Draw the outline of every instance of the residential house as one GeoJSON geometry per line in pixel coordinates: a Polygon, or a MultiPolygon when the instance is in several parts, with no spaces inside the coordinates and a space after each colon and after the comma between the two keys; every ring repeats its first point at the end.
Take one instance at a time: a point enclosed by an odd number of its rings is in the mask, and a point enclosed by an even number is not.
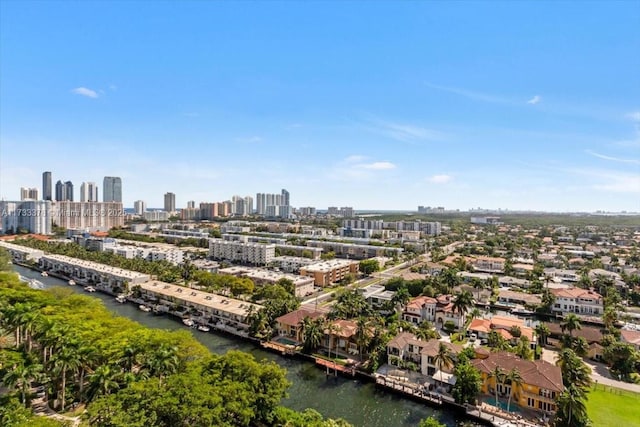
{"type": "Polygon", "coordinates": [[[412,362],[421,365],[421,352],[425,346],[426,342],[419,339],[413,334],[408,332],[402,332],[388,342],[387,347],[388,365],[402,366],[400,362],[412,362]]]}
{"type": "Polygon", "coordinates": [[[554,413],[556,409],[556,398],[564,389],[561,368],[555,365],[541,360],[532,361],[524,360],[511,353],[505,352],[490,353],[486,359],[475,359],[470,362],[481,372],[482,380],[482,392],[494,395],[497,388],[498,395],[506,398],[511,394],[513,402],[525,408],[537,410],[546,413],[554,413]],[[508,373],[513,370],[517,370],[522,378],[521,384],[511,384],[509,380],[500,382],[491,374],[499,367],[503,373],[508,373]]]}
{"type": "Polygon", "coordinates": [[[421,352],[421,374],[432,377],[437,381],[450,384],[451,385],[455,384],[455,378],[452,374],[458,354],[463,350],[463,346],[447,342],[433,339],[423,343],[425,344],[421,352]],[[454,362],[451,366],[442,366],[442,371],[440,371],[440,366],[437,365],[436,358],[441,343],[445,345],[449,350],[454,362]]]}
{"type": "Polygon", "coordinates": [[[472,265],[475,271],[485,272],[490,273],[504,273],[505,264],[506,260],[500,257],[479,257],[472,261],[472,265]]]}
{"type": "Polygon", "coordinates": [[[603,297],[594,291],[575,287],[564,289],[550,289],[555,298],[555,302],[552,308],[553,312],[562,314],[573,313],[590,316],[599,316],[603,314],[604,306],[603,297]]]}
{"type": "Polygon", "coordinates": [[[487,339],[491,331],[495,331],[512,344],[516,344],[519,337],[512,334],[511,331],[513,327],[518,327],[522,336],[525,336],[529,340],[531,349],[535,349],[537,343],[537,339],[534,330],[530,327],[526,326],[524,320],[510,316],[502,316],[496,315],[489,319],[481,319],[479,318],[473,319],[468,328],[468,333],[475,333],[478,338],[483,339],[487,339]]]}
{"type": "Polygon", "coordinates": [[[325,330],[325,336],[322,342],[323,348],[332,354],[339,354],[345,356],[354,356],[360,353],[358,345],[356,341],[357,323],[351,320],[346,320],[341,319],[331,322],[325,330]]]}
{"type": "Polygon", "coordinates": [[[436,315],[437,299],[426,296],[418,296],[420,297],[413,298],[406,306],[402,315],[403,320],[416,324],[420,324],[424,321],[435,322],[436,315]]]}
{"type": "Polygon", "coordinates": [[[325,312],[306,307],[302,307],[302,308],[286,314],[275,319],[276,321],[276,328],[278,335],[283,336],[301,343],[304,341],[301,324],[305,318],[309,318],[313,320],[325,316],[325,312]]]}
{"type": "Polygon", "coordinates": [[[621,333],[621,340],[626,343],[631,344],[636,348],[636,350],[640,351],[640,331],[630,330],[629,330],[624,329],[620,331],[621,333]]]}
{"type": "Polygon", "coordinates": [[[454,304],[455,298],[450,295],[441,295],[436,298],[437,303],[436,312],[436,324],[442,327],[446,322],[451,321],[454,323],[456,329],[460,329],[464,326],[466,319],[466,313],[460,313],[454,309],[454,304]]]}

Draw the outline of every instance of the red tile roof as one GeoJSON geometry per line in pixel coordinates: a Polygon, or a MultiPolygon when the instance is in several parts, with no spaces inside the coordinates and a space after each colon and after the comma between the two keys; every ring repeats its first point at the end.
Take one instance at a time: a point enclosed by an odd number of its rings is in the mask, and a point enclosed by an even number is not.
{"type": "Polygon", "coordinates": [[[275,319],[277,322],[284,325],[295,326],[299,325],[306,316],[312,319],[324,316],[326,314],[323,312],[306,308],[302,308],[286,314],[275,319]]]}
{"type": "Polygon", "coordinates": [[[505,352],[492,353],[485,359],[475,359],[470,362],[480,371],[488,374],[498,367],[507,372],[513,369],[517,369],[522,377],[525,384],[537,386],[543,389],[560,392],[564,389],[561,370],[559,367],[547,362],[539,360],[533,361],[524,360],[511,353],[505,352]]]}

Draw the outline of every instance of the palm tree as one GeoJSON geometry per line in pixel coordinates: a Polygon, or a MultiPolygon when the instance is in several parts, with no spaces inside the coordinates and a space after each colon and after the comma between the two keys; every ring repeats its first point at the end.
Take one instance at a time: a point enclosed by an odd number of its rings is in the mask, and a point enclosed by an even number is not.
{"type": "Polygon", "coordinates": [[[476,300],[480,300],[480,293],[486,286],[485,282],[479,279],[475,278],[473,278],[471,283],[473,287],[477,292],[476,296],[476,300]]]}
{"type": "Polygon", "coordinates": [[[21,393],[21,402],[26,405],[26,397],[32,380],[38,377],[42,372],[43,368],[41,364],[34,363],[26,364],[22,363],[8,371],[3,379],[3,383],[10,388],[18,388],[21,393]]]}
{"type": "Polygon", "coordinates": [[[124,365],[124,369],[128,372],[133,372],[134,367],[136,364],[138,355],[140,354],[141,350],[137,345],[133,344],[128,344],[123,351],[123,356],[120,362],[124,365]]]}
{"type": "Polygon", "coordinates": [[[557,400],[558,408],[555,419],[555,425],[559,427],[581,427],[589,425],[584,395],[581,391],[572,384],[569,384],[565,390],[560,394],[557,400]]]}
{"type": "Polygon", "coordinates": [[[424,320],[418,327],[415,332],[415,334],[418,339],[426,341],[432,339],[436,339],[441,338],[431,322],[424,320]]]}
{"type": "Polygon", "coordinates": [[[476,318],[480,318],[482,315],[481,311],[476,307],[474,307],[469,313],[467,316],[469,322],[471,322],[476,318]]]}
{"type": "Polygon", "coordinates": [[[80,364],[79,357],[76,346],[67,344],[62,346],[60,350],[51,358],[54,372],[60,375],[61,379],[61,410],[64,412],[66,400],[66,386],[67,372],[71,371],[75,372],[80,364]]]}
{"type": "Polygon", "coordinates": [[[591,370],[576,354],[571,348],[565,348],[560,351],[556,365],[560,367],[562,372],[563,382],[565,384],[572,384],[586,391],[591,383],[591,370]]]}
{"type": "Polygon", "coordinates": [[[89,401],[100,395],[107,395],[119,388],[119,384],[116,380],[119,372],[109,365],[101,365],[91,374],[89,376],[90,389],[89,390],[89,401]]]}
{"type": "Polygon", "coordinates": [[[300,325],[302,332],[303,346],[304,352],[313,352],[321,345],[324,334],[324,321],[322,318],[312,319],[306,315],[300,325]]]}
{"type": "Polygon", "coordinates": [[[152,375],[158,376],[161,385],[165,374],[170,374],[176,372],[179,366],[178,349],[177,347],[170,347],[162,344],[151,356],[150,360],[148,362],[149,367],[152,375]]]}
{"type": "Polygon", "coordinates": [[[495,380],[495,386],[494,388],[495,390],[496,406],[499,406],[498,390],[498,386],[500,383],[501,385],[504,380],[505,374],[503,370],[498,366],[497,366],[488,374],[488,378],[494,378],[495,380]]]}
{"type": "Polygon", "coordinates": [[[580,320],[577,315],[573,313],[569,313],[561,324],[561,329],[564,333],[565,330],[569,331],[569,334],[572,338],[573,330],[581,330],[581,325],[580,320]]]}
{"type": "Polygon", "coordinates": [[[463,291],[458,295],[453,303],[453,310],[459,314],[461,318],[464,318],[464,315],[474,303],[473,300],[473,295],[468,291],[463,291]]]}
{"type": "Polygon", "coordinates": [[[506,375],[505,380],[511,383],[511,387],[508,399],[507,407],[507,411],[510,412],[510,405],[512,397],[514,393],[514,386],[521,387],[523,379],[518,369],[513,367],[506,375]]]}
{"type": "Polygon", "coordinates": [[[367,318],[361,316],[356,320],[357,328],[355,333],[355,337],[358,348],[360,360],[362,361],[362,354],[367,345],[371,338],[367,318]]]}
{"type": "Polygon", "coordinates": [[[548,327],[545,323],[540,322],[535,328],[535,332],[536,334],[538,339],[538,343],[541,345],[546,345],[547,341],[547,337],[550,335],[550,331],[548,327]]]}
{"type": "Polygon", "coordinates": [[[24,337],[26,344],[27,352],[31,352],[32,348],[33,340],[33,335],[34,329],[38,324],[40,320],[40,315],[38,311],[34,311],[31,307],[30,310],[26,312],[21,316],[21,320],[24,337]]]}
{"type": "Polygon", "coordinates": [[[442,367],[450,368],[454,362],[452,354],[450,348],[442,342],[439,343],[438,351],[433,359],[434,363],[437,365],[440,372],[440,382],[442,382],[442,367]]]}
{"type": "Polygon", "coordinates": [[[78,401],[82,403],[85,379],[86,371],[91,369],[95,360],[96,356],[96,352],[95,348],[87,346],[83,346],[78,349],[78,370],[79,368],[78,383],[79,387],[78,392],[78,401]]]}

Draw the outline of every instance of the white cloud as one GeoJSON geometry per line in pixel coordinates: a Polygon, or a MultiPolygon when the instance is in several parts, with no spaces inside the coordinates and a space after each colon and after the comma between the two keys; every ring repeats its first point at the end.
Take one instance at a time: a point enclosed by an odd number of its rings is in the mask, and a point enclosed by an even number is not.
{"type": "Polygon", "coordinates": [[[98,98],[99,96],[97,92],[93,90],[83,87],[79,87],[71,90],[72,93],[83,96],[91,98],[98,98]]]}
{"type": "Polygon", "coordinates": [[[352,155],[348,157],[343,160],[347,163],[358,163],[363,161],[366,160],[366,156],[358,155],[352,155]]]}
{"type": "Polygon", "coordinates": [[[462,96],[473,100],[486,102],[491,103],[508,104],[512,104],[513,102],[506,98],[489,94],[478,92],[457,87],[451,87],[438,85],[427,82],[426,81],[425,85],[430,88],[462,96]]]}
{"type": "Polygon", "coordinates": [[[441,174],[437,175],[433,175],[427,179],[430,183],[439,184],[445,184],[450,182],[453,178],[451,175],[441,174]]]}
{"type": "Polygon", "coordinates": [[[395,169],[396,165],[390,162],[384,161],[380,162],[376,162],[365,164],[359,164],[358,167],[371,170],[386,170],[395,169]]]}
{"type": "Polygon", "coordinates": [[[633,111],[635,112],[631,112],[625,115],[626,118],[632,121],[640,123],[640,111],[633,111]]]}
{"type": "Polygon", "coordinates": [[[538,95],[536,95],[527,101],[527,105],[528,104],[534,105],[539,103],[543,99],[538,95]]]}
{"type": "Polygon", "coordinates": [[[262,138],[258,136],[252,136],[248,137],[244,137],[236,138],[235,141],[241,143],[259,143],[263,141],[263,138],[262,138]]]}
{"type": "Polygon", "coordinates": [[[606,160],[624,163],[636,164],[640,164],[640,160],[636,159],[628,158],[622,158],[609,156],[597,153],[591,150],[586,150],[586,153],[598,158],[606,160]]]}
{"type": "Polygon", "coordinates": [[[369,124],[364,128],[368,131],[383,135],[398,141],[410,143],[414,143],[420,141],[428,141],[441,140],[445,137],[443,133],[435,130],[419,126],[403,123],[394,122],[382,120],[376,118],[372,118],[367,120],[369,124]]]}

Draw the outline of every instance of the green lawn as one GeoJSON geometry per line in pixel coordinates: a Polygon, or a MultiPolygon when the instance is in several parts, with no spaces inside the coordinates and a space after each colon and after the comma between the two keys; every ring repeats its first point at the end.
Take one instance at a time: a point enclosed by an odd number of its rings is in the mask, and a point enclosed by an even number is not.
{"type": "Polygon", "coordinates": [[[593,422],[594,427],[629,427],[640,426],[640,394],[604,386],[602,385],[597,385],[595,391],[593,388],[588,395],[587,409],[589,416],[593,422]]]}

